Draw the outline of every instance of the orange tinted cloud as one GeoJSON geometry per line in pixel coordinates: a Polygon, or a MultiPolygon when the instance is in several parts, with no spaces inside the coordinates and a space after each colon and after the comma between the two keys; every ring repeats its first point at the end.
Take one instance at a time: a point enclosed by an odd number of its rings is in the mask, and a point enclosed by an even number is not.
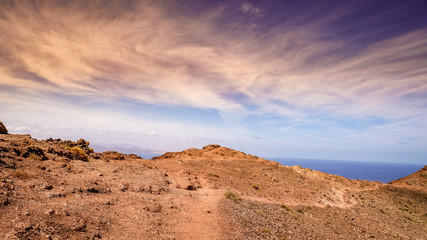
{"type": "Polygon", "coordinates": [[[301,126],[320,115],[335,118],[351,117],[360,118],[373,116],[425,126],[419,119],[425,119],[427,102],[427,31],[422,29],[410,31],[392,38],[370,43],[353,50],[352,42],[343,41],[327,32],[328,26],[342,15],[339,11],[301,23],[298,18],[280,22],[268,29],[263,29],[255,21],[244,25],[226,18],[231,14],[242,14],[251,19],[267,15],[263,8],[246,2],[236,6],[221,4],[196,14],[190,14],[174,9],[178,3],[164,4],[157,1],[139,1],[128,3],[117,1],[72,1],[61,4],[55,1],[18,1],[12,4],[3,2],[0,6],[0,83],[3,89],[18,89],[25,92],[27,96],[11,97],[10,93],[0,95],[1,101],[10,105],[17,104],[23,98],[38,101],[45,94],[62,94],[87,97],[95,101],[114,101],[124,98],[147,104],[186,106],[204,109],[216,109],[231,126],[247,115],[274,115],[292,118],[294,122],[289,126],[301,126]]]}

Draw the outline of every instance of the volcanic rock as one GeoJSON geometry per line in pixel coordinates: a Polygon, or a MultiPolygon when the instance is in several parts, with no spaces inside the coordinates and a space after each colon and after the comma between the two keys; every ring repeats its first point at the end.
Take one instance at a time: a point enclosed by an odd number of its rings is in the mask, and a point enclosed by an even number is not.
{"type": "Polygon", "coordinates": [[[8,130],[7,129],[1,121],[0,122],[0,134],[8,134],[8,130]]]}

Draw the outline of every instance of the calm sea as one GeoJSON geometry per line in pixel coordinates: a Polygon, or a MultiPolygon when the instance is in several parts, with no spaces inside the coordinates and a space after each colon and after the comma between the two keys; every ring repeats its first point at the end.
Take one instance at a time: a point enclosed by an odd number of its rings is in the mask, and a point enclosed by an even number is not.
{"type": "Polygon", "coordinates": [[[372,181],[377,181],[385,183],[404,177],[421,169],[425,165],[419,164],[409,164],[395,163],[373,162],[349,161],[327,160],[305,159],[275,158],[267,158],[267,159],[278,162],[283,165],[290,166],[298,165],[302,167],[320,171],[327,173],[342,176],[351,179],[367,180],[372,181]]]}

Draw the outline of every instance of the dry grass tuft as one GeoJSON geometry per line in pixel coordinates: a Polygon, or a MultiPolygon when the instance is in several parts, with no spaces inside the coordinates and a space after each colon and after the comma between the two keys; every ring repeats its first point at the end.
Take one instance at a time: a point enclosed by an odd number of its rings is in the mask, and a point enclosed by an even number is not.
{"type": "Polygon", "coordinates": [[[42,159],[42,157],[34,153],[30,153],[30,155],[28,157],[29,159],[37,161],[41,161],[42,159]]]}
{"type": "Polygon", "coordinates": [[[227,191],[224,195],[226,198],[231,200],[237,203],[241,203],[243,200],[239,195],[235,193],[230,190],[227,190],[227,191]]]}
{"type": "Polygon", "coordinates": [[[293,211],[292,208],[284,204],[282,204],[281,207],[282,208],[286,210],[287,211],[292,212],[293,211]]]}
{"type": "Polygon", "coordinates": [[[220,178],[221,177],[217,174],[213,173],[209,173],[209,176],[216,177],[216,178],[220,178]]]}
{"type": "Polygon", "coordinates": [[[18,178],[22,180],[27,180],[31,178],[31,176],[26,172],[20,169],[18,170],[16,170],[13,175],[18,178]]]}

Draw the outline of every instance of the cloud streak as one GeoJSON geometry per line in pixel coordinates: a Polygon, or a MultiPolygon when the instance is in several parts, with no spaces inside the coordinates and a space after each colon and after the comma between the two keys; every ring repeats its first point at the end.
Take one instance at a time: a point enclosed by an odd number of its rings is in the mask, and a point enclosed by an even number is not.
{"type": "MultiPolygon", "coordinates": [[[[377,15],[371,15],[359,23],[355,21],[347,26],[345,36],[333,29],[345,29],[337,25],[343,19],[365,10],[366,6],[340,4],[333,10],[323,12],[320,6],[309,7],[286,19],[281,19],[266,27],[271,8],[246,2],[235,5],[224,3],[202,8],[197,12],[184,12],[177,2],[164,3],[159,1],[27,1],[11,2],[5,1],[0,4],[0,86],[25,94],[25,98],[39,101],[41,95],[50,96],[48,101],[56,101],[54,95],[59,93],[89,99],[94,102],[119,102],[125,99],[136,102],[165,106],[183,106],[195,108],[216,110],[230,127],[239,128],[239,121],[251,115],[285,117],[291,120],[278,129],[298,129],[302,122],[321,122],[350,117],[362,120],[374,116],[394,121],[421,119],[427,118],[427,28],[412,29],[390,37],[372,40],[370,32],[363,36],[348,34],[349,29],[358,29],[370,23],[392,17],[398,9],[384,11],[377,15]]],[[[5,93],[0,96],[2,103],[10,105],[19,104],[19,97],[15,99],[5,93]]],[[[371,29],[389,32],[389,25],[381,29],[371,29]]],[[[417,120],[418,126],[426,126],[417,120]]],[[[426,137],[415,134],[425,141],[426,137]]]]}

